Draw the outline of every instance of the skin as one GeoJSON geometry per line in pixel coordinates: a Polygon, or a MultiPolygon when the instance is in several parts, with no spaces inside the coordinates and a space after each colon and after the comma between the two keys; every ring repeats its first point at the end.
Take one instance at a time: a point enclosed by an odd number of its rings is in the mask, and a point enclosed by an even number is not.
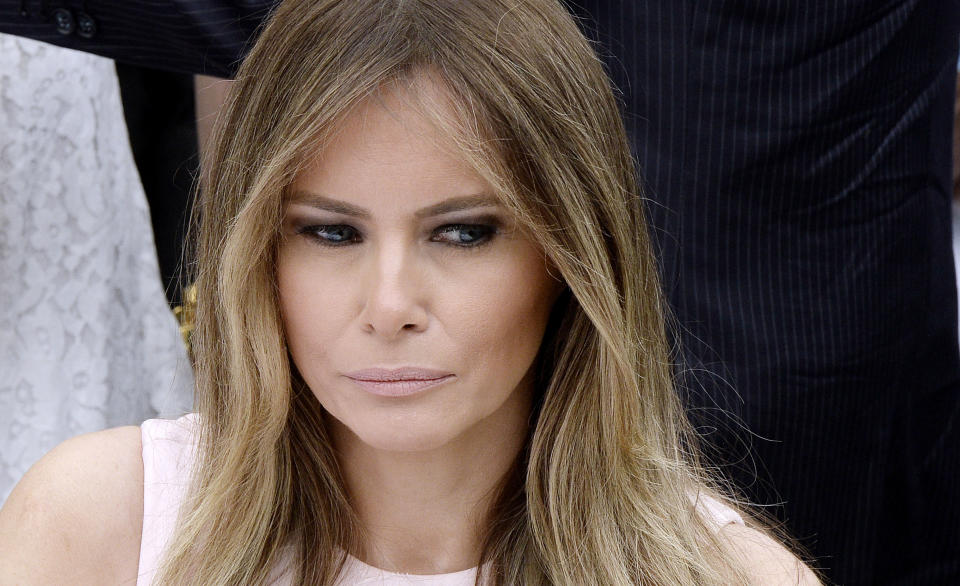
{"type": "MultiPolygon", "coordinates": [[[[530,370],[552,305],[562,286],[552,279],[544,257],[496,204],[425,218],[416,213],[450,197],[482,193],[487,187],[444,148],[432,128],[393,95],[366,104],[345,122],[339,138],[297,179],[286,209],[277,273],[285,327],[294,362],[327,411],[350,494],[370,537],[362,559],[381,568],[420,574],[457,571],[475,566],[479,552],[477,526],[490,503],[490,493],[517,454],[525,435],[531,400],[530,370]],[[405,365],[425,366],[451,372],[453,379],[417,395],[400,398],[374,397],[341,376],[345,370],[405,365]],[[357,227],[362,240],[340,247],[324,247],[315,238],[333,236],[329,230],[303,230],[330,221],[357,227]],[[329,218],[331,211],[316,209],[316,192],[370,212],[365,218],[329,218]],[[489,231],[449,229],[451,224],[487,225],[496,218],[497,233],[476,250],[452,246],[489,231]]],[[[143,466],[139,428],[123,427],[77,437],[59,445],[29,470],[0,510],[0,584],[135,584],[143,518],[143,466]]],[[[718,532],[756,585],[819,584],[815,575],[780,544],[751,528],[730,524],[718,532]]],[[[419,89],[442,100],[438,87],[426,79],[419,89]]]]}
{"type": "MultiPolygon", "coordinates": [[[[519,230],[508,212],[490,194],[490,187],[445,146],[443,137],[398,94],[389,92],[367,101],[344,121],[336,137],[294,181],[286,208],[277,269],[278,289],[288,346],[295,365],[328,414],[351,497],[371,540],[361,558],[380,568],[419,574],[452,572],[476,566],[480,547],[477,529],[489,504],[489,497],[519,451],[526,436],[532,389],[530,371],[561,284],[550,276],[543,252],[519,230]],[[367,368],[425,367],[453,375],[448,381],[408,397],[382,397],[367,391],[344,374],[367,368]]],[[[427,77],[416,84],[421,96],[443,104],[443,92],[427,77]]]]}
{"type": "Polygon", "coordinates": [[[136,584],[143,514],[143,470],[139,427],[121,427],[75,437],[57,446],[30,469],[16,486],[0,511],[0,585],[70,585],[136,584]]]}

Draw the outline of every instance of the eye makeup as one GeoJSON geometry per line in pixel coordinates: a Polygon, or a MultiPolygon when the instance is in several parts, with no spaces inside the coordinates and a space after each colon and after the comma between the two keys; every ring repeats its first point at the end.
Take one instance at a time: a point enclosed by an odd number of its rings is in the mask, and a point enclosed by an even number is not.
{"type": "Polygon", "coordinates": [[[360,243],[362,240],[359,233],[354,227],[343,224],[333,224],[329,225],[307,225],[296,229],[296,233],[309,239],[319,245],[333,247],[341,247],[346,245],[360,243]]]}
{"type": "MultiPolygon", "coordinates": [[[[430,222],[436,224],[422,236],[429,242],[457,249],[474,249],[482,247],[494,241],[497,237],[506,233],[504,227],[507,223],[503,220],[501,214],[487,212],[480,214],[453,213],[441,223],[435,218],[430,222]]],[[[346,224],[342,218],[324,218],[325,214],[318,214],[313,211],[305,211],[288,208],[285,220],[289,232],[319,246],[334,248],[346,247],[363,243],[367,240],[364,229],[356,225],[356,219],[351,217],[346,224]]]]}
{"type": "MultiPolygon", "coordinates": [[[[428,241],[458,248],[476,248],[489,243],[500,233],[498,226],[487,224],[475,224],[454,223],[442,225],[432,231],[428,241]]],[[[322,225],[313,224],[295,228],[296,235],[302,236],[319,245],[330,247],[340,247],[362,243],[364,239],[357,229],[345,224],[336,224],[322,225]]]]}

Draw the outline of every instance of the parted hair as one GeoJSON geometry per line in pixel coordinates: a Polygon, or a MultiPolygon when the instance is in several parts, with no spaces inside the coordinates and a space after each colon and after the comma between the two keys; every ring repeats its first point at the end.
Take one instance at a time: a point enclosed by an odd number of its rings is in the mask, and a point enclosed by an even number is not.
{"type": "Polygon", "coordinates": [[[534,411],[528,437],[487,518],[478,583],[515,585],[725,584],[742,581],[742,572],[719,544],[716,528],[693,508],[699,493],[724,498],[701,465],[674,386],[663,299],[643,213],[640,188],[616,98],[603,65],[566,8],[557,0],[286,0],[276,8],[241,68],[216,126],[213,149],[203,164],[192,267],[199,300],[193,337],[200,430],[196,469],[157,583],[223,585],[268,583],[283,569],[296,584],[335,584],[347,554],[363,551],[363,531],[350,505],[321,406],[297,373],[286,348],[274,273],[286,189],[354,107],[386,88],[401,89],[416,102],[418,76],[429,75],[441,82],[456,120],[423,102],[422,108],[491,187],[545,253],[566,289],[557,301],[538,356],[534,411]]]}

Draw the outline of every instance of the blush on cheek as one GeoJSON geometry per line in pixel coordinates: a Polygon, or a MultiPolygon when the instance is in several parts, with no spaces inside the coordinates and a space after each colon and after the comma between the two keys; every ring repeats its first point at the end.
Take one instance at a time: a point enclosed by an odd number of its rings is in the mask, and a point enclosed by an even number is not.
{"type": "Polygon", "coordinates": [[[316,363],[322,355],[323,342],[330,335],[326,328],[331,325],[329,318],[332,315],[324,291],[316,285],[318,280],[311,271],[305,270],[294,254],[285,256],[281,253],[278,263],[277,278],[279,302],[286,342],[295,364],[305,379],[309,379],[309,363],[316,363]]]}
{"type": "Polygon", "coordinates": [[[512,372],[511,378],[522,377],[532,363],[540,347],[553,302],[556,298],[555,291],[560,286],[546,272],[542,257],[536,256],[528,261],[514,265],[511,270],[501,272],[496,283],[484,289],[489,293],[485,298],[476,300],[478,315],[482,317],[474,326],[474,330],[491,352],[487,366],[492,369],[512,372]]]}

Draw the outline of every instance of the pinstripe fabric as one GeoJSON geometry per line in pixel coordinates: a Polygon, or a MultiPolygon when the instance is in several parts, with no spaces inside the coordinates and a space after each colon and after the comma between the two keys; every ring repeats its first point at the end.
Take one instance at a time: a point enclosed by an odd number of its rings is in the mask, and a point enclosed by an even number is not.
{"type": "Polygon", "coordinates": [[[628,125],[648,186],[650,216],[662,251],[666,290],[681,325],[680,339],[686,349],[688,397],[694,418],[720,452],[718,458],[750,497],[762,503],[786,502],[773,510],[818,557],[831,579],[844,584],[911,583],[960,583],[960,372],[958,361],[956,295],[950,246],[950,133],[960,5],[954,1],[653,0],[585,1],[576,9],[608,58],[611,74],[623,91],[628,125]],[[718,406],[733,413],[754,435],[717,413],[718,406]]]}
{"type": "MultiPolygon", "coordinates": [[[[843,584],[960,584],[960,357],[949,221],[950,126],[960,9],[954,0],[585,0],[573,7],[623,93],[627,126],[646,179],[652,228],[661,249],[665,286],[679,323],[686,364],[686,392],[692,414],[741,488],[758,503],[786,503],[773,510],[817,557],[832,579],[843,584]],[[742,421],[747,433],[720,410],[742,421]]],[[[170,1],[86,2],[102,31],[92,42],[58,35],[41,17],[19,18],[16,0],[0,0],[0,29],[150,67],[229,76],[268,2],[170,1]]]]}
{"type": "Polygon", "coordinates": [[[30,16],[24,17],[20,14],[20,0],[0,0],[0,32],[28,37],[69,48],[81,50],[119,60],[128,64],[180,72],[201,73],[222,77],[232,77],[242,54],[273,2],[264,0],[112,0],[29,0],[24,3],[30,16]],[[57,32],[50,16],[58,7],[67,7],[76,14],[83,9],[97,21],[98,31],[93,39],[84,39],[75,34],[66,37],[57,32]]]}

